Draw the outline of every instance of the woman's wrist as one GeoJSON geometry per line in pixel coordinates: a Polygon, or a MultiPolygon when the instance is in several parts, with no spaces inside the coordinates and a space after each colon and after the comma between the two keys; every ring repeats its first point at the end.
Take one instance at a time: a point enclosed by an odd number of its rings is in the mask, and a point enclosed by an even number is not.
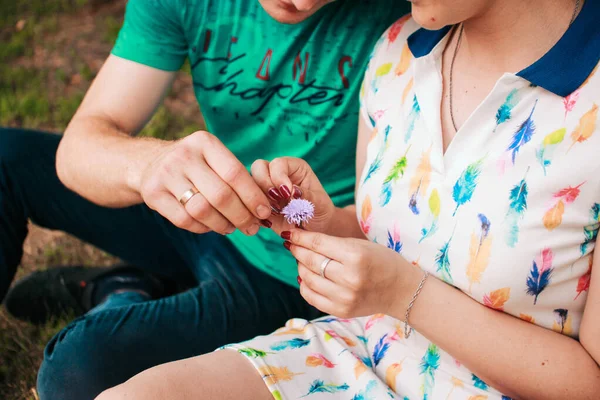
{"type": "Polygon", "coordinates": [[[392,308],[392,313],[388,314],[399,320],[403,321],[405,320],[407,311],[412,300],[414,299],[415,303],[419,301],[420,293],[414,298],[422,282],[424,286],[427,282],[423,281],[426,273],[418,267],[416,267],[400,256],[402,265],[399,267],[397,283],[395,286],[395,301],[392,308]]]}

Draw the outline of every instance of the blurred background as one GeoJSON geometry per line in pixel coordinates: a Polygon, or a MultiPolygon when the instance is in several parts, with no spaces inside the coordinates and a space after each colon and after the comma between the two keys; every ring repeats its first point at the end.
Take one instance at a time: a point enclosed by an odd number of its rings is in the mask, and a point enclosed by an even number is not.
{"type": "MultiPolygon", "coordinates": [[[[0,126],[42,129],[60,134],[64,130],[81,101],[88,87],[110,52],[122,24],[126,0],[0,0],[0,126]]],[[[21,322],[8,316],[4,309],[0,307],[0,400],[38,399],[35,389],[36,376],[44,347],[51,337],[68,322],[68,315],[41,327],[21,322]]],[[[59,265],[108,265],[117,261],[109,255],[60,232],[53,232],[31,225],[25,248],[25,253],[16,280],[32,271],[59,265]]],[[[176,138],[203,128],[203,122],[193,92],[188,64],[182,69],[169,96],[141,135],[163,138],[176,138]]]]}

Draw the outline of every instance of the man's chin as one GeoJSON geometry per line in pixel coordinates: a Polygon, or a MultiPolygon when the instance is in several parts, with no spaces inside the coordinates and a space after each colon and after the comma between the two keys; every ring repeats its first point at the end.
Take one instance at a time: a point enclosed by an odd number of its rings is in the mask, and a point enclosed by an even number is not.
{"type": "Polygon", "coordinates": [[[292,5],[276,0],[260,0],[261,4],[267,13],[274,19],[281,23],[288,24],[297,24],[305,20],[317,12],[320,8],[319,6],[313,10],[307,11],[299,11],[292,5]]]}

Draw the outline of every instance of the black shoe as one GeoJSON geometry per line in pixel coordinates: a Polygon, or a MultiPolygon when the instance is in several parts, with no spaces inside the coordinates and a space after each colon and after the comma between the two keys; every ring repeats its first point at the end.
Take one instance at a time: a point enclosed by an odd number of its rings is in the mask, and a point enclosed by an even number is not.
{"type": "Polygon", "coordinates": [[[137,268],[129,266],[103,267],[88,267],[76,266],[74,267],[57,267],[35,272],[20,280],[10,289],[4,301],[7,311],[16,318],[38,324],[44,323],[51,319],[62,315],[79,316],[84,314],[103,300],[108,293],[97,293],[108,286],[116,290],[130,287],[132,276],[136,281],[134,287],[137,291],[141,285],[144,292],[148,294],[149,298],[160,298],[174,293],[173,285],[165,284],[158,278],[137,268]],[[110,281],[108,285],[99,282],[110,281]]]}

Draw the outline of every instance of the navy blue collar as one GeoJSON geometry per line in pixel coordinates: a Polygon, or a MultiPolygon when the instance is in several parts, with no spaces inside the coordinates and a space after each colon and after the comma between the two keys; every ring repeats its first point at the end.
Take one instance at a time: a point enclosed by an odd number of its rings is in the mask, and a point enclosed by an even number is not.
{"type": "MultiPolygon", "coordinates": [[[[558,42],[542,57],[533,64],[517,73],[518,76],[559,96],[565,97],[578,89],[589,76],[600,61],[600,0],[587,0],[577,18],[558,42]]],[[[436,31],[429,31],[422,28],[413,33],[408,39],[408,45],[414,57],[418,58],[428,55],[433,49],[448,33],[452,27],[448,26],[436,31]]]]}

